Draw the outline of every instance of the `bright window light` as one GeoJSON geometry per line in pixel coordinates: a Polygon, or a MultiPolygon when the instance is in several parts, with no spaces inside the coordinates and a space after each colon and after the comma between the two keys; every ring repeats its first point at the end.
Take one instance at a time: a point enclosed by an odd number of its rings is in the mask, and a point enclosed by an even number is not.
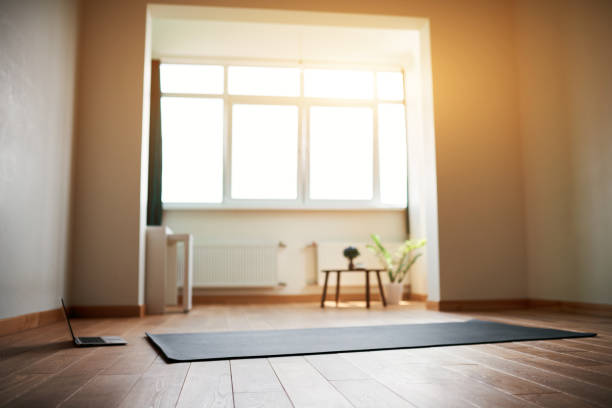
{"type": "Polygon", "coordinates": [[[160,75],[161,89],[162,93],[204,94],[223,94],[224,72],[223,66],[184,64],[160,64],[160,75]]]}
{"type": "Polygon", "coordinates": [[[231,196],[237,199],[297,199],[298,127],[298,106],[252,105],[243,105],[235,104],[232,110],[232,141],[231,196]]]}
{"type": "Polygon", "coordinates": [[[326,200],[371,200],[373,196],[373,109],[366,107],[311,107],[310,112],[310,198],[326,200]]]}
{"type": "Polygon", "coordinates": [[[407,156],[405,110],[404,104],[380,104],[378,110],[379,165],[380,171],[380,194],[382,203],[387,204],[401,206],[405,206],[407,202],[407,156]]]}
{"type": "Polygon", "coordinates": [[[377,72],[377,80],[378,98],[382,100],[395,101],[404,101],[404,95],[403,74],[400,72],[377,72]]]}
{"type": "Polygon", "coordinates": [[[306,97],[332,98],[355,99],[372,99],[374,95],[374,77],[372,72],[364,71],[338,70],[320,69],[304,69],[304,92],[306,97]]]}
{"type": "Polygon", "coordinates": [[[228,70],[228,93],[234,95],[250,95],[273,96],[299,96],[300,92],[300,71],[296,68],[251,67],[231,66],[228,70]]]}
{"type": "Polygon", "coordinates": [[[162,174],[162,202],[167,203],[221,203],[223,196],[223,99],[168,97],[161,98],[163,163],[162,174]]]}
{"type": "Polygon", "coordinates": [[[291,66],[259,66],[253,61],[252,66],[161,63],[161,109],[163,164],[162,175],[162,201],[167,208],[202,207],[229,207],[276,208],[285,205],[289,208],[361,208],[380,207],[403,208],[407,203],[407,161],[405,92],[411,92],[411,84],[405,89],[403,72],[369,70],[365,67],[343,68],[337,66],[306,68],[291,66]]]}

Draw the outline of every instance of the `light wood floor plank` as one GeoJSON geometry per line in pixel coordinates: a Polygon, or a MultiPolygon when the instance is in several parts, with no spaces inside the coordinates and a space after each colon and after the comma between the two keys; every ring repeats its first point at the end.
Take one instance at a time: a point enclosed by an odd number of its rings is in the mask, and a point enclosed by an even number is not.
{"type": "Polygon", "coordinates": [[[169,365],[160,360],[152,364],[146,372],[141,376],[120,405],[123,408],[146,407],[154,407],[158,408],[169,407],[175,407],[189,368],[190,363],[177,363],[169,365]]]}
{"type": "Polygon", "coordinates": [[[157,354],[152,350],[136,350],[131,352],[128,354],[124,354],[119,358],[109,367],[103,370],[102,374],[110,375],[121,374],[141,374],[146,371],[157,357],[157,354]]]}
{"type": "Polygon", "coordinates": [[[591,340],[591,341],[578,341],[578,339],[564,339],[559,341],[563,343],[563,344],[571,347],[576,348],[587,351],[596,351],[601,352],[607,354],[612,354],[612,347],[608,347],[592,342],[593,339],[579,339],[582,340],[591,340]]]}
{"type": "MultiPolygon", "coordinates": [[[[546,350],[535,346],[512,344],[511,350],[518,353],[516,358],[523,358],[526,356],[532,356],[539,357],[561,363],[581,367],[603,365],[602,362],[584,357],[584,353],[578,354],[546,350]]],[[[507,345],[496,345],[496,347],[502,347],[507,348],[507,345]]]]}
{"type": "Polygon", "coordinates": [[[447,349],[454,349],[454,352],[459,352],[462,357],[468,358],[478,363],[483,365],[553,389],[557,391],[564,392],[601,406],[608,407],[612,402],[612,394],[607,389],[549,371],[533,367],[517,362],[498,357],[484,347],[474,346],[456,346],[447,349]]]}
{"type": "Polygon", "coordinates": [[[270,364],[269,359],[242,359],[230,361],[234,394],[235,407],[290,407],[291,404],[289,399],[270,364]]]}
{"type": "Polygon", "coordinates": [[[257,392],[253,393],[249,392],[239,392],[234,394],[235,408],[290,408],[292,405],[287,395],[284,391],[270,391],[268,392],[257,392]]]}
{"type": "Polygon", "coordinates": [[[214,361],[210,362],[195,362],[191,364],[182,388],[177,405],[177,407],[184,408],[190,408],[194,407],[203,408],[221,408],[233,406],[232,385],[231,381],[230,366],[228,361],[214,361]]]}
{"type": "Polygon", "coordinates": [[[97,376],[63,402],[59,407],[66,408],[80,408],[86,406],[90,408],[106,408],[115,407],[120,403],[130,390],[138,379],[138,375],[103,375],[97,376]]]}
{"type": "Polygon", "coordinates": [[[582,400],[560,392],[555,392],[557,393],[531,394],[521,395],[520,398],[524,399],[544,408],[583,408],[596,407],[582,400]]]}
{"type": "Polygon", "coordinates": [[[48,379],[48,375],[42,374],[29,374],[23,375],[17,374],[7,378],[6,380],[0,383],[0,407],[6,406],[12,401],[20,396],[32,388],[40,384],[44,381],[48,379]]]}
{"type": "Polygon", "coordinates": [[[528,402],[517,397],[503,392],[486,384],[481,383],[468,378],[458,378],[454,381],[444,383],[447,392],[470,402],[480,407],[486,408],[489,407],[510,408],[531,407],[536,406],[528,402]]]}
{"type": "Polygon", "coordinates": [[[302,357],[279,357],[270,359],[271,364],[285,390],[293,404],[296,408],[309,407],[351,407],[350,403],[311,365],[302,357]]]}
{"type": "Polygon", "coordinates": [[[279,392],[284,391],[268,359],[239,359],[230,362],[232,377],[233,389],[235,393],[279,392]]]}
{"type": "Polygon", "coordinates": [[[533,382],[524,380],[515,376],[480,365],[456,365],[447,367],[447,368],[464,376],[492,386],[510,394],[522,394],[549,393],[554,390],[537,384],[533,382]]]}
{"type": "Polygon", "coordinates": [[[339,380],[351,380],[368,379],[371,377],[339,354],[323,354],[321,355],[315,355],[305,356],[306,360],[318,370],[328,381],[339,380]]]}
{"type": "Polygon", "coordinates": [[[355,380],[345,380],[331,381],[335,388],[356,408],[367,408],[371,407],[384,408],[397,408],[414,407],[414,405],[405,400],[389,389],[377,381],[372,379],[357,379],[355,380]]]}
{"type": "Polygon", "coordinates": [[[384,384],[413,405],[420,408],[437,408],[441,407],[456,408],[464,408],[477,406],[476,404],[457,396],[453,395],[449,392],[446,384],[438,383],[403,383],[388,377],[384,384]]]}
{"type": "Polygon", "coordinates": [[[519,358],[513,360],[523,364],[557,373],[582,381],[603,387],[608,388],[612,391],[612,376],[595,371],[600,366],[594,367],[588,367],[588,369],[583,368],[559,363],[547,359],[531,358],[519,358]]]}
{"type": "Polygon", "coordinates": [[[10,403],[10,407],[56,407],[63,401],[78,391],[95,377],[80,375],[70,375],[59,375],[53,376],[19,397],[10,403]]]}

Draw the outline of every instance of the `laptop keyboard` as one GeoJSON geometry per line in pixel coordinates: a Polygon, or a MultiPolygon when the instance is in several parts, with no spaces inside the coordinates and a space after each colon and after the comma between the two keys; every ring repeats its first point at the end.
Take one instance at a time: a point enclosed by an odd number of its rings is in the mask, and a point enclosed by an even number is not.
{"type": "Polygon", "coordinates": [[[79,341],[80,339],[81,343],[90,344],[105,344],[105,342],[102,338],[98,337],[79,337],[79,341]]]}

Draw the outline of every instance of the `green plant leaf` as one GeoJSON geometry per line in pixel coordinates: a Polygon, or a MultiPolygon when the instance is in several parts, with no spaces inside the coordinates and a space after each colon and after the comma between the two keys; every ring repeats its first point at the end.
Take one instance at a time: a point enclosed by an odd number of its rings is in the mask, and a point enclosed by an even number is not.
{"type": "Polygon", "coordinates": [[[407,275],[410,269],[422,254],[420,253],[413,255],[413,251],[426,245],[426,239],[414,240],[406,240],[397,250],[392,253],[387,250],[382,243],[379,235],[375,234],[371,234],[370,236],[374,244],[367,244],[366,247],[374,253],[378,257],[382,264],[386,266],[390,282],[402,282],[407,275]]]}

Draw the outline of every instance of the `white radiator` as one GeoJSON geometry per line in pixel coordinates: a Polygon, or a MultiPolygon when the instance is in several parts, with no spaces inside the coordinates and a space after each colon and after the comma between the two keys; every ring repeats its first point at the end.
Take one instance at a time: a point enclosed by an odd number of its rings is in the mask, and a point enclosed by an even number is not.
{"type": "MultiPolygon", "coordinates": [[[[228,245],[216,244],[214,245],[194,245],[193,282],[193,287],[268,287],[278,285],[278,244],[268,244],[228,245]]],[[[181,272],[184,261],[182,255],[183,251],[179,251],[177,262],[177,270],[181,272]]],[[[182,274],[177,273],[177,284],[182,287],[182,274]]]]}
{"type": "MultiPolygon", "coordinates": [[[[348,266],[348,261],[343,255],[343,250],[349,246],[355,246],[359,251],[361,255],[353,260],[356,267],[361,266],[369,268],[383,268],[377,256],[370,250],[366,247],[366,243],[348,242],[321,242],[317,244],[317,269],[318,267],[317,281],[320,286],[324,284],[325,275],[320,271],[324,269],[346,269],[348,266]]],[[[365,286],[365,274],[357,272],[341,274],[341,286],[365,286]]],[[[384,245],[388,250],[395,251],[402,243],[390,243],[384,245]]],[[[336,286],[336,274],[334,273],[329,276],[328,286],[336,286]]],[[[381,277],[384,284],[388,282],[387,273],[381,271],[381,277]]],[[[370,279],[371,283],[376,284],[376,276],[371,272],[370,279]]]]}

